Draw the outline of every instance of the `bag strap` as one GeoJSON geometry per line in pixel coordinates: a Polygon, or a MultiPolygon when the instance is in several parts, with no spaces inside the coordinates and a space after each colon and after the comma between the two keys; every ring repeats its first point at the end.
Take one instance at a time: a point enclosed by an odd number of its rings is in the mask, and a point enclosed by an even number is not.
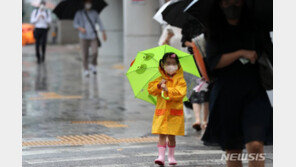
{"type": "MultiPolygon", "coordinates": [[[[35,18],[37,16],[39,9],[37,7],[35,10],[35,18]]],[[[48,15],[48,10],[45,9],[46,15],[47,18],[49,14],[48,15]]]]}
{"type": "Polygon", "coordinates": [[[38,11],[39,11],[37,7],[35,10],[35,17],[37,17],[38,11]]]}
{"type": "Polygon", "coordinates": [[[97,39],[98,39],[98,35],[94,25],[90,18],[89,17],[89,16],[85,10],[84,11],[84,12],[89,23],[90,23],[91,27],[94,32],[97,39]]]}

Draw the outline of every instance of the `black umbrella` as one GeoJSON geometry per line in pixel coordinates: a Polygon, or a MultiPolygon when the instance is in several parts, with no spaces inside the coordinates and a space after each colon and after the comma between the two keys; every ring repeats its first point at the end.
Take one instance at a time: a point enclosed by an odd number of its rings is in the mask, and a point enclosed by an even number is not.
{"type": "MultiPolygon", "coordinates": [[[[83,0],[64,0],[57,5],[53,11],[53,13],[55,13],[59,19],[64,20],[73,20],[77,11],[83,9],[84,7],[84,5],[83,0]]],[[[92,9],[96,10],[99,14],[108,4],[103,0],[93,0],[92,3],[92,9]]]]}
{"type": "Polygon", "coordinates": [[[162,13],[163,19],[164,20],[169,24],[173,26],[175,26],[181,28],[188,22],[193,21],[191,20],[196,20],[194,17],[187,13],[184,13],[184,9],[190,4],[191,0],[178,0],[180,1],[173,2],[168,6],[165,9],[162,13]]]}
{"type": "Polygon", "coordinates": [[[253,18],[254,18],[257,25],[265,30],[269,31],[273,31],[273,0],[246,0],[246,4],[251,13],[253,18]]]}
{"type": "MultiPolygon", "coordinates": [[[[259,27],[269,31],[272,31],[273,23],[273,0],[245,0],[245,4],[247,5],[247,12],[252,19],[254,19],[255,22],[259,27]]],[[[209,27],[210,15],[217,9],[213,7],[215,7],[215,3],[218,3],[218,0],[193,0],[187,7],[184,12],[187,13],[196,18],[200,23],[206,27],[209,27]]]]}
{"type": "Polygon", "coordinates": [[[185,9],[184,11],[195,18],[205,27],[207,27],[207,24],[209,20],[211,10],[212,6],[213,8],[214,0],[193,0],[185,9]]]}

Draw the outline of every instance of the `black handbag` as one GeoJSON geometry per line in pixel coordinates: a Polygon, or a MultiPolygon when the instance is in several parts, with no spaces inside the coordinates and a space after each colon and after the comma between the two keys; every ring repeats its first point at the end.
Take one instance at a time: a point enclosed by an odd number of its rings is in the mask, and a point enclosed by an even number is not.
{"type": "MultiPolygon", "coordinates": [[[[271,41],[271,39],[269,35],[269,32],[259,31],[253,35],[256,35],[259,42],[260,49],[257,52],[258,56],[258,60],[257,61],[259,65],[259,73],[261,84],[264,88],[266,90],[272,90],[273,88],[273,63],[272,59],[273,53],[273,45],[271,41]]],[[[254,43],[256,47],[255,41],[254,39],[254,43]]]]}
{"type": "Polygon", "coordinates": [[[97,31],[94,25],[89,17],[89,16],[85,10],[84,12],[85,14],[87,19],[91,26],[91,27],[93,30],[95,34],[97,40],[98,46],[99,47],[101,47],[101,42],[98,35],[97,31]]]}

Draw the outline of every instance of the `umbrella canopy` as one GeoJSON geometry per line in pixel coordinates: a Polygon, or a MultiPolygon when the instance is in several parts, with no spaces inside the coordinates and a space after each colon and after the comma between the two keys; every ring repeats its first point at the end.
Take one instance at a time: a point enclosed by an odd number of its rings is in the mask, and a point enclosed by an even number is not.
{"type": "Polygon", "coordinates": [[[194,42],[192,42],[194,57],[195,60],[198,66],[198,68],[200,72],[205,79],[206,81],[210,81],[209,76],[208,78],[206,67],[204,61],[202,57],[203,57],[201,52],[198,48],[194,42]]]}
{"type": "Polygon", "coordinates": [[[171,2],[172,1],[169,1],[167,2],[163,5],[161,7],[156,13],[153,17],[153,19],[160,23],[161,24],[166,24],[168,23],[164,21],[163,18],[162,13],[165,9],[171,2]]]}
{"type": "Polygon", "coordinates": [[[214,2],[214,0],[194,0],[184,9],[185,13],[187,13],[196,18],[200,23],[201,24],[205,27],[207,27],[207,23],[209,19],[210,15],[211,7],[213,6],[214,2]]]}
{"type": "MultiPolygon", "coordinates": [[[[73,20],[77,11],[83,9],[84,7],[84,5],[83,0],[64,0],[57,5],[53,11],[53,13],[55,13],[59,19],[64,20],[73,20]]],[[[92,3],[92,9],[96,10],[99,14],[107,5],[107,3],[103,0],[93,0],[92,3]]]]}
{"type": "Polygon", "coordinates": [[[187,13],[184,13],[184,9],[190,4],[191,0],[181,0],[177,1],[173,1],[166,7],[162,13],[163,20],[167,22],[168,24],[181,28],[188,22],[193,21],[191,20],[196,20],[194,17],[187,13]]]}
{"type": "MultiPolygon", "coordinates": [[[[244,0],[245,3],[248,15],[252,18],[259,27],[269,31],[272,31],[273,23],[273,1],[271,0],[244,0]]],[[[213,10],[217,10],[214,7],[216,2],[217,5],[218,0],[193,0],[186,8],[184,11],[192,16],[198,20],[204,27],[208,27],[209,26],[210,16],[212,12],[213,14],[213,10]]]]}
{"type": "MultiPolygon", "coordinates": [[[[41,0],[32,0],[30,1],[32,6],[35,7],[39,7],[41,0]]],[[[56,5],[52,2],[48,1],[46,1],[46,6],[45,7],[49,9],[53,9],[55,6],[56,5]]]]}
{"type": "MultiPolygon", "coordinates": [[[[196,78],[201,78],[194,60],[193,56],[187,53],[183,52],[168,45],[163,45],[158,47],[138,52],[137,56],[129,69],[126,74],[134,93],[135,97],[156,105],[156,97],[150,95],[147,90],[149,82],[154,80],[161,75],[159,71],[159,60],[163,57],[164,53],[173,52],[178,55],[180,62],[184,72],[184,78],[187,84],[187,95],[191,95],[192,90],[195,85],[196,87],[196,78]]],[[[189,100],[185,96],[184,101],[189,100]]]]}
{"type": "Polygon", "coordinates": [[[246,0],[246,4],[248,7],[250,11],[250,12],[255,20],[255,21],[259,27],[265,30],[269,31],[273,31],[273,0],[246,0]]]}

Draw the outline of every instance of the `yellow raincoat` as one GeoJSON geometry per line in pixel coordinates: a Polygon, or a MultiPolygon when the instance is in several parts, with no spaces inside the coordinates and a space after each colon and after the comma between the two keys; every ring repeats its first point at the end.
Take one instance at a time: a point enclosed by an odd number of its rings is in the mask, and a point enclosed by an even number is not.
{"type": "Polygon", "coordinates": [[[180,135],[184,135],[184,126],[183,103],[183,99],[186,94],[186,83],[183,76],[183,69],[179,68],[176,74],[172,77],[167,76],[161,68],[158,68],[162,76],[149,83],[148,87],[148,91],[150,95],[157,96],[157,102],[153,120],[152,130],[152,134],[180,135]],[[165,93],[165,96],[171,98],[168,100],[166,100],[161,97],[161,93],[162,89],[158,87],[159,82],[163,79],[167,80],[166,81],[166,85],[169,91],[165,93]]]}

